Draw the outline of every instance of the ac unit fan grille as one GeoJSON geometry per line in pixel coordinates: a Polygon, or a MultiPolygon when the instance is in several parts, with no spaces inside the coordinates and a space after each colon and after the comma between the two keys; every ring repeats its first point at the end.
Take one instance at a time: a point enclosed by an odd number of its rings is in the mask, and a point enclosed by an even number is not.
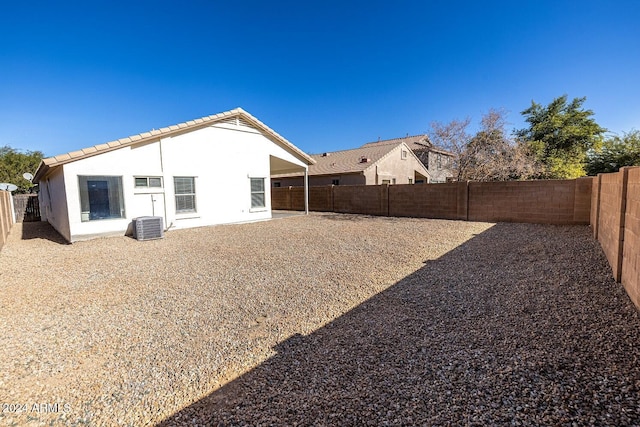
{"type": "Polygon", "coordinates": [[[148,216],[146,217],[141,217],[133,219],[133,237],[140,241],[164,238],[163,217],[156,217],[148,216]]]}

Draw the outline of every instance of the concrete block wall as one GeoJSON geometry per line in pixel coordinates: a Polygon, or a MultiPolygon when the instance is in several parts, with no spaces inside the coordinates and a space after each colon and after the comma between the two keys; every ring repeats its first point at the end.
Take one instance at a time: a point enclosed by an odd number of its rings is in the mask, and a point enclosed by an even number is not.
{"type": "Polygon", "coordinates": [[[309,187],[309,209],[313,211],[326,212],[333,212],[334,206],[333,197],[334,193],[332,184],[327,186],[309,187]]]}
{"type": "Polygon", "coordinates": [[[467,220],[466,208],[468,187],[466,183],[444,183],[432,185],[394,185],[389,187],[389,216],[404,217],[418,217],[440,219],[467,220]]]}
{"type": "MultiPolygon", "coordinates": [[[[277,210],[304,210],[304,187],[275,187],[271,189],[271,195],[272,209],[277,210]]],[[[309,209],[313,211],[326,212],[333,212],[333,186],[309,187],[309,209]]]]}
{"type": "Polygon", "coordinates": [[[384,184],[382,185],[336,186],[333,187],[333,211],[340,213],[354,213],[379,216],[389,216],[389,185],[384,184]]]}
{"type": "Polygon", "coordinates": [[[14,223],[13,213],[12,208],[12,202],[11,193],[6,191],[0,190],[0,250],[6,242],[9,233],[14,223]]]}
{"type": "Polygon", "coordinates": [[[590,216],[594,237],[599,241],[611,267],[613,277],[622,284],[629,296],[636,306],[640,308],[640,167],[626,167],[615,173],[599,174],[594,183],[590,216]]]}
{"type": "Polygon", "coordinates": [[[590,210],[592,177],[575,180],[547,180],[525,181],[491,182],[469,182],[468,219],[473,221],[538,223],[551,224],[588,224],[590,210]]]}
{"type": "Polygon", "coordinates": [[[622,243],[623,250],[621,268],[621,276],[620,280],[629,296],[636,306],[640,307],[640,197],[640,167],[627,170],[625,214],[624,217],[624,231],[622,243]]]}
{"type": "Polygon", "coordinates": [[[271,189],[271,203],[272,209],[279,210],[291,210],[291,192],[288,187],[275,187],[271,189]]]}
{"type": "Polygon", "coordinates": [[[594,185],[594,177],[585,177],[583,178],[579,178],[575,180],[574,199],[574,223],[579,224],[590,224],[592,201],[592,197],[594,185]]]}
{"type": "Polygon", "coordinates": [[[619,172],[599,175],[599,204],[593,208],[598,210],[597,231],[597,238],[600,243],[612,269],[613,275],[617,282],[621,281],[622,257],[622,245],[624,234],[624,223],[625,187],[624,183],[627,170],[624,169],[619,172]]]}
{"type": "MultiPolygon", "coordinates": [[[[590,224],[592,179],[591,177],[573,180],[524,181],[504,182],[463,182],[459,183],[367,186],[335,186],[309,187],[309,205],[311,211],[326,211],[375,215],[497,222],[521,222],[559,224],[590,224]]],[[[304,191],[302,187],[272,188],[272,208],[304,210],[304,191]]]]}

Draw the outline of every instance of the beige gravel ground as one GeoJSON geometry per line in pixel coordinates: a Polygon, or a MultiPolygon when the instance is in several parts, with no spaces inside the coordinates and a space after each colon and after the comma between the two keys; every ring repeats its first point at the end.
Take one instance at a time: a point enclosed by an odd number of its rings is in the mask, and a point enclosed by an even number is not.
{"type": "Polygon", "coordinates": [[[314,214],[264,222],[172,231],[163,240],[140,242],[122,236],[64,245],[41,224],[16,225],[0,255],[0,343],[0,425],[152,425],[164,420],[164,425],[404,425],[412,424],[453,425],[521,424],[640,425],[640,319],[619,285],[614,283],[598,245],[591,239],[588,228],[387,218],[331,214],[314,214]]]}

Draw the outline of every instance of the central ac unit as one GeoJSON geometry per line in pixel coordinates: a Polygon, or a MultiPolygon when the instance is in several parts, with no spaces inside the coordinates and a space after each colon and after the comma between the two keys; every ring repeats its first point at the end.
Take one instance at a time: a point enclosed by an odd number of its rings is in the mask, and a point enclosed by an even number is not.
{"type": "Polygon", "coordinates": [[[149,216],[135,218],[133,221],[133,237],[140,241],[164,238],[163,224],[163,217],[149,216]]]}

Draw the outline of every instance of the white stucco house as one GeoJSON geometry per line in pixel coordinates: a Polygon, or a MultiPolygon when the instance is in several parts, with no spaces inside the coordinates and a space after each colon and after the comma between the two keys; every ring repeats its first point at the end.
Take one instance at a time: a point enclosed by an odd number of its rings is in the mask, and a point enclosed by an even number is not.
{"type": "Polygon", "coordinates": [[[239,108],[233,110],[129,137],[73,152],[44,159],[35,173],[34,180],[40,187],[39,195],[42,219],[49,222],[64,238],[71,242],[107,235],[122,235],[130,231],[133,218],[145,216],[160,216],[164,218],[164,227],[169,230],[218,224],[262,220],[271,218],[270,175],[300,171],[306,176],[313,159],[246,111],[239,108]]]}

